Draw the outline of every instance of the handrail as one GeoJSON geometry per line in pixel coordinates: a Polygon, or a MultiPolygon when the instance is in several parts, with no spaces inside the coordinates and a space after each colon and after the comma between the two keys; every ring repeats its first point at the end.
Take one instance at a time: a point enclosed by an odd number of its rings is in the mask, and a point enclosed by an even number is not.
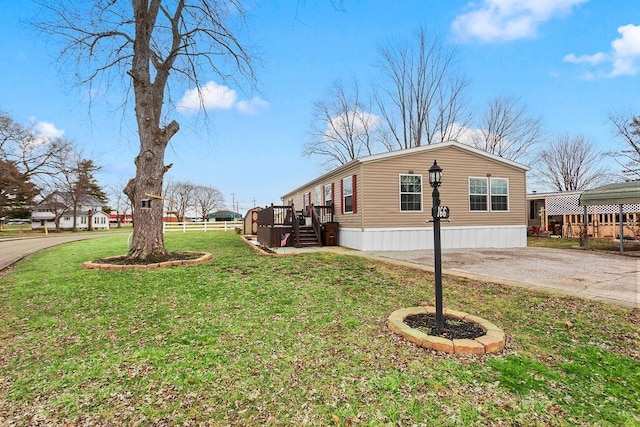
{"type": "Polygon", "coordinates": [[[311,208],[310,210],[312,221],[312,225],[317,239],[320,241],[320,221],[316,212],[316,210],[313,204],[311,204],[311,208]]]}
{"type": "Polygon", "coordinates": [[[299,221],[296,215],[296,212],[293,204],[292,203],[289,207],[291,211],[292,226],[294,234],[294,246],[297,246],[299,242],[299,221]]]}

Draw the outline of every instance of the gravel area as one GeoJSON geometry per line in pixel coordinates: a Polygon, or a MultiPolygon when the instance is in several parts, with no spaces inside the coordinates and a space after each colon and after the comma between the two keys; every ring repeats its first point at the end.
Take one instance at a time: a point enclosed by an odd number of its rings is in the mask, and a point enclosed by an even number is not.
{"type": "MultiPolygon", "coordinates": [[[[526,247],[528,248],[494,249],[442,250],[443,269],[445,273],[477,276],[481,278],[496,279],[520,286],[542,288],[585,297],[599,299],[627,306],[640,307],[640,259],[619,254],[590,251],[526,247]]],[[[376,256],[409,262],[433,268],[434,259],[433,250],[415,250],[413,251],[374,251],[366,253],[376,256]]]]}

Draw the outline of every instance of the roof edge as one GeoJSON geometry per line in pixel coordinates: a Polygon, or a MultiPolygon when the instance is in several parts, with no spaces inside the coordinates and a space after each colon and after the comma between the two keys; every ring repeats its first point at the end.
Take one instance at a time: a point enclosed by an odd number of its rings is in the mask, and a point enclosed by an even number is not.
{"type": "Polygon", "coordinates": [[[457,141],[451,140],[422,146],[382,153],[372,155],[353,160],[329,171],[309,181],[282,195],[281,200],[287,195],[295,193],[306,187],[324,179],[328,176],[355,165],[384,160],[390,158],[404,156],[425,151],[429,151],[441,149],[449,147],[454,147],[500,163],[506,164],[511,167],[525,171],[532,170],[529,166],[510,160],[495,155],[457,141]]]}

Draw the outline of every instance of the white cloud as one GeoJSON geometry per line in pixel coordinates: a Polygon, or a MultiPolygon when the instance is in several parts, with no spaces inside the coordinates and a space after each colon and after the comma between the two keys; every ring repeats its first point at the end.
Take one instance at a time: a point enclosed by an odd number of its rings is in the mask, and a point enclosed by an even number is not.
{"type": "Polygon", "coordinates": [[[621,38],[614,40],[612,43],[614,54],[613,69],[609,77],[614,77],[620,75],[634,75],[638,73],[640,66],[640,26],[629,24],[618,28],[618,32],[621,34],[621,38]]]}
{"type": "Polygon", "coordinates": [[[456,141],[469,146],[475,146],[474,140],[479,138],[480,140],[483,136],[483,133],[481,129],[478,129],[467,126],[462,126],[457,123],[453,123],[450,127],[447,132],[448,135],[457,135],[456,141]]]}
{"type": "Polygon", "coordinates": [[[57,138],[61,138],[64,134],[64,130],[57,129],[54,124],[49,122],[43,121],[37,121],[34,127],[38,133],[38,136],[49,139],[57,138]]]}
{"type": "Polygon", "coordinates": [[[598,72],[588,72],[585,78],[592,79],[599,77],[614,77],[626,75],[637,75],[640,71],[640,25],[629,24],[618,28],[617,30],[622,36],[611,43],[612,49],[609,53],[599,52],[592,55],[583,55],[577,56],[573,53],[564,56],[564,61],[577,64],[581,63],[585,63],[591,66],[595,66],[603,63],[611,65],[611,70],[607,72],[601,70],[598,72]]]}
{"type": "Polygon", "coordinates": [[[327,122],[327,127],[325,133],[327,142],[332,143],[332,141],[339,140],[341,135],[351,132],[354,140],[362,138],[366,138],[367,132],[370,132],[380,124],[380,117],[370,113],[358,110],[350,110],[352,111],[335,116],[331,118],[331,123],[327,122]]]}
{"type": "Polygon", "coordinates": [[[38,121],[35,117],[31,117],[30,120],[32,124],[32,142],[36,145],[43,145],[47,144],[52,140],[58,138],[63,138],[65,131],[57,128],[53,123],[45,121],[38,121]]]}
{"type": "Polygon", "coordinates": [[[211,80],[202,87],[187,90],[182,98],[177,105],[177,111],[196,112],[203,108],[205,109],[224,110],[232,108],[237,99],[236,91],[226,86],[219,85],[211,80]]]}
{"type": "Polygon", "coordinates": [[[261,110],[268,108],[269,104],[268,102],[259,97],[254,97],[249,100],[238,101],[236,104],[236,110],[242,114],[249,115],[255,115],[261,110]]]}
{"type": "Polygon", "coordinates": [[[485,43],[498,42],[506,42],[526,38],[536,37],[538,27],[550,19],[570,12],[574,6],[584,3],[589,0],[483,0],[482,4],[470,3],[466,6],[470,11],[458,16],[451,25],[454,31],[461,39],[477,39],[485,43]]]}
{"type": "Polygon", "coordinates": [[[226,86],[210,81],[200,88],[188,89],[178,103],[176,108],[179,111],[187,113],[195,113],[199,111],[203,108],[206,110],[229,110],[235,108],[240,114],[253,115],[258,114],[260,110],[265,109],[269,106],[268,102],[258,97],[254,97],[248,100],[239,100],[236,91],[226,86]]]}
{"type": "Polygon", "coordinates": [[[596,65],[602,62],[607,60],[607,55],[601,52],[599,52],[593,55],[587,55],[585,54],[578,56],[572,53],[569,54],[564,57],[564,61],[572,63],[587,63],[591,65],[596,65]]]}

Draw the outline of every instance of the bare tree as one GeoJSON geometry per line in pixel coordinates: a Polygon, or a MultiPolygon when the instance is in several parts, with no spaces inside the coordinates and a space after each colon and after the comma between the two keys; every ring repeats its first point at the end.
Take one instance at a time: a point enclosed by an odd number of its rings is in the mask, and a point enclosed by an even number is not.
{"type": "Polygon", "coordinates": [[[123,191],[126,184],[121,183],[118,185],[110,185],[108,188],[110,199],[110,203],[112,208],[115,212],[116,218],[117,228],[121,228],[124,221],[125,221],[128,214],[131,213],[131,205],[130,201],[126,196],[123,191]]]}
{"type": "Polygon", "coordinates": [[[32,126],[21,125],[5,113],[0,112],[0,159],[14,164],[25,177],[42,189],[46,188],[50,179],[58,173],[66,160],[75,149],[74,144],[70,141],[60,138],[51,138],[38,134],[32,126]]]}
{"type": "Polygon", "coordinates": [[[455,50],[446,48],[442,40],[435,36],[429,38],[423,29],[419,29],[415,38],[415,45],[411,46],[401,43],[391,44],[379,50],[380,58],[379,66],[388,83],[380,88],[376,97],[381,116],[386,129],[384,142],[388,150],[405,149],[444,141],[457,139],[464,128],[468,125],[469,117],[463,95],[468,81],[457,72],[455,50]]]}
{"type": "Polygon", "coordinates": [[[624,148],[609,154],[619,164],[623,167],[623,174],[627,177],[633,180],[640,179],[640,116],[636,116],[619,112],[615,113],[611,112],[608,117],[609,121],[614,125],[616,132],[622,139],[624,143],[624,148]]]}
{"type": "Polygon", "coordinates": [[[528,116],[526,107],[519,99],[511,97],[496,97],[489,102],[479,124],[479,131],[473,134],[471,141],[476,148],[507,159],[515,161],[522,159],[527,159],[539,142],[542,135],[541,119],[528,116]]]}
{"type": "Polygon", "coordinates": [[[193,207],[195,203],[196,186],[191,181],[176,181],[169,184],[165,192],[168,197],[173,200],[172,206],[179,221],[184,221],[189,209],[193,207]]]}
{"type": "Polygon", "coordinates": [[[91,3],[60,0],[43,0],[41,4],[54,14],[52,19],[38,26],[45,31],[64,38],[67,44],[62,54],[76,58],[82,82],[90,85],[109,75],[119,76],[132,86],[140,150],[135,160],[136,176],[126,185],[125,192],[134,206],[135,223],[132,244],[128,255],[129,259],[144,260],[167,257],[162,230],[163,204],[152,198],[151,209],[142,209],[142,200],[162,193],[164,175],[172,165],[164,165],[166,146],[179,129],[178,123],[165,117],[165,96],[170,88],[170,77],[176,76],[187,80],[199,88],[200,78],[205,69],[225,80],[239,75],[254,79],[249,53],[233,33],[231,24],[244,20],[244,11],[239,0],[95,0],[91,3]]]}
{"type": "Polygon", "coordinates": [[[592,143],[581,135],[560,134],[546,149],[542,150],[540,157],[540,164],[541,168],[538,172],[540,181],[557,191],[568,191],[585,190],[606,182],[610,177],[607,170],[601,164],[603,154],[597,151],[592,143]]]}
{"type": "Polygon", "coordinates": [[[224,205],[224,196],[219,190],[213,187],[199,185],[194,188],[194,208],[200,215],[203,221],[207,221],[209,215],[224,205]]]}
{"type": "Polygon", "coordinates": [[[313,112],[314,120],[310,131],[311,141],[304,145],[304,154],[308,156],[316,155],[322,157],[325,166],[335,166],[345,164],[364,155],[372,155],[376,150],[376,132],[380,118],[370,113],[372,104],[362,99],[358,82],[355,78],[349,88],[340,80],[333,81],[327,100],[315,102],[313,112]]]}

